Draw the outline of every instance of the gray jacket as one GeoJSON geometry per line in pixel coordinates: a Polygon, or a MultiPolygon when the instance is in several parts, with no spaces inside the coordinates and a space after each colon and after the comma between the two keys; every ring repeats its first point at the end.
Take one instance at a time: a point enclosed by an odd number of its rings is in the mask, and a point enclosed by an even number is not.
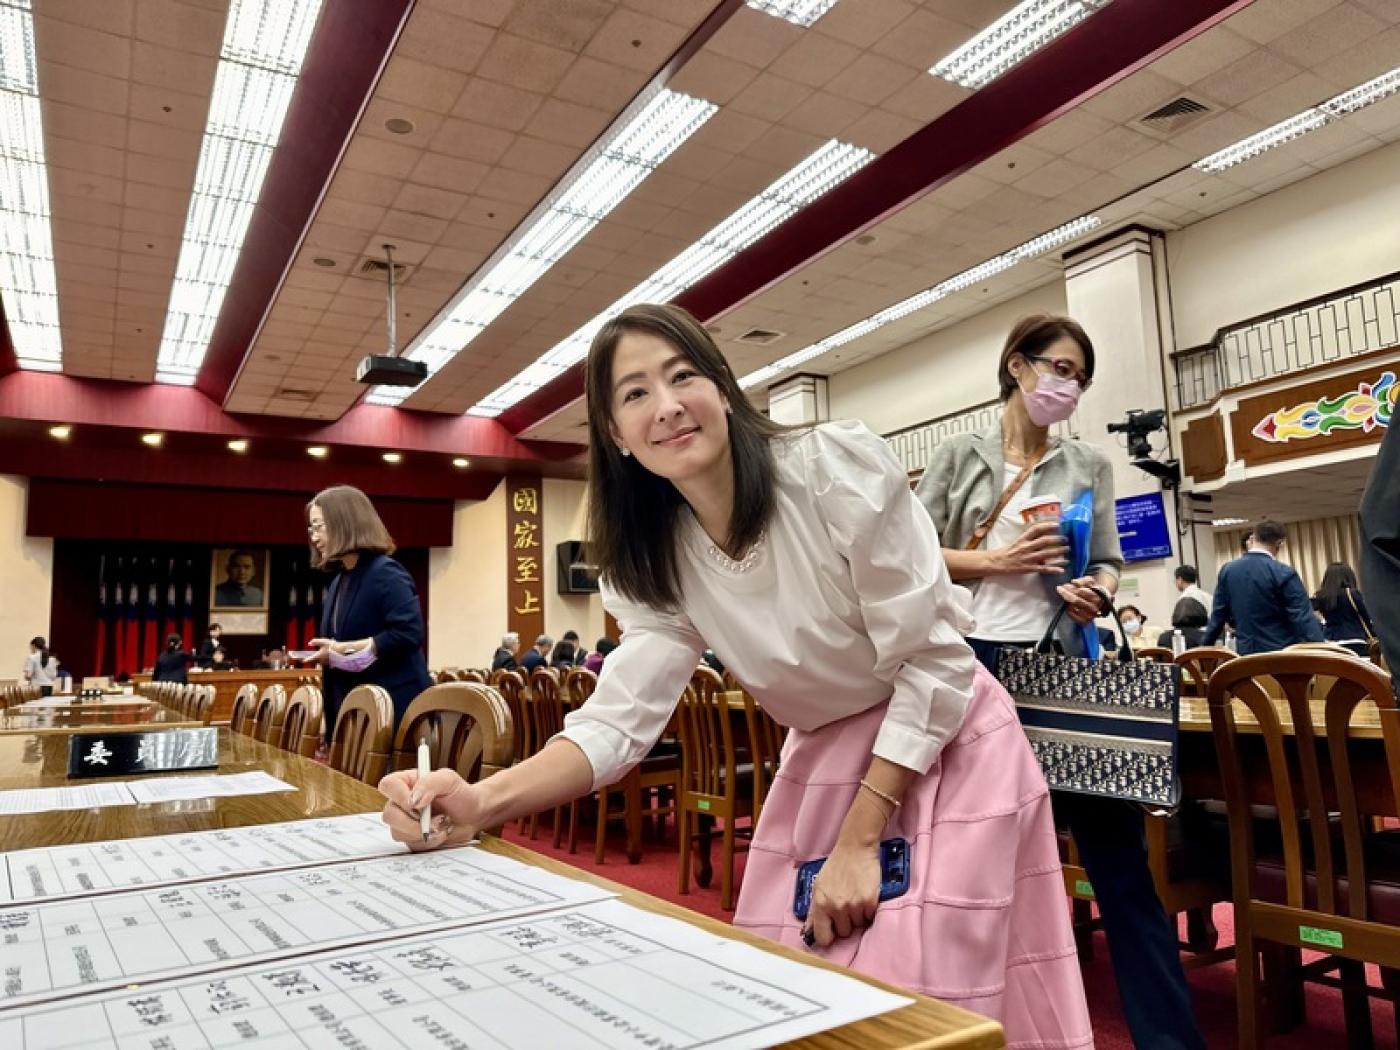
{"type": "MultiPolygon", "coordinates": [[[[1004,487],[1004,467],[1000,424],[979,433],[959,435],[937,446],[915,492],[931,517],[943,547],[960,550],[968,543],[977,524],[993,509],[1004,487]]],[[[1117,577],[1124,565],[1116,523],[1112,468],[1106,456],[1094,446],[1072,439],[1050,438],[1048,452],[1013,499],[1052,494],[1067,503],[1077,498],[1086,488],[1094,491],[1093,519],[1088,574],[1105,571],[1117,577]]],[[[1051,589],[1065,578],[1046,577],[1046,583],[1051,589]]],[[[975,590],[973,581],[959,581],[975,590]]]]}

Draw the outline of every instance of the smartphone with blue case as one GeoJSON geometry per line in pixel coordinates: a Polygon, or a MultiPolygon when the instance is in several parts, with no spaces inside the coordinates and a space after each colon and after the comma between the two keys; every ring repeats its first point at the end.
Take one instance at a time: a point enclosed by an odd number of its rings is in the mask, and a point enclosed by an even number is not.
{"type": "MultiPolygon", "coordinates": [[[[892,838],[880,842],[881,884],[878,898],[881,902],[900,897],[908,890],[910,879],[910,862],[908,842],[903,838],[892,838]]],[[[820,858],[805,863],[798,869],[794,907],[795,916],[800,920],[806,920],[810,908],[812,889],[817,874],[827,858],[820,858]]]]}

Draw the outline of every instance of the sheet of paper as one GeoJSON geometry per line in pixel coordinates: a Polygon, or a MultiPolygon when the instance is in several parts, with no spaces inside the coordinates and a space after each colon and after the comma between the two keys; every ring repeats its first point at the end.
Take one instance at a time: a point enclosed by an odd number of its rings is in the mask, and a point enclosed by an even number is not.
{"type": "Polygon", "coordinates": [[[327,865],[322,867],[0,909],[0,1007],[248,963],[259,962],[321,949],[372,942],[598,900],[612,895],[587,883],[572,880],[472,847],[437,852],[327,865]]]}
{"type": "Polygon", "coordinates": [[[388,1050],[425,1050],[461,1046],[530,1050],[540,1047],[700,1047],[733,1050],[785,1042],[898,1008],[911,1001],[848,977],[784,959],[613,900],[546,914],[400,940],[366,949],[317,954],[272,966],[253,966],[48,1006],[0,1013],[0,1046],[24,1050],[116,1050],[237,1045],[252,1050],[357,1046],[388,1050]]]}
{"type": "MultiPolygon", "coordinates": [[[[406,853],[407,847],[393,840],[377,812],[248,827],[31,849],[0,854],[0,904],[67,898],[223,877],[244,873],[311,866],[330,862],[406,853]]],[[[126,785],[94,785],[100,787],[120,787],[126,785]]]]}
{"type": "Polygon", "coordinates": [[[43,697],[21,703],[14,708],[21,711],[41,710],[53,708],[145,705],[153,703],[144,696],[126,695],[109,695],[98,698],[82,698],[71,695],[43,697]]]}
{"type": "Polygon", "coordinates": [[[47,788],[15,789],[0,791],[0,816],[135,804],[135,800],[126,782],[109,782],[47,788]]]}
{"type": "Polygon", "coordinates": [[[296,787],[259,770],[236,774],[197,776],[156,777],[128,782],[133,797],[137,803],[154,803],[203,799],[296,790],[296,787]]]}

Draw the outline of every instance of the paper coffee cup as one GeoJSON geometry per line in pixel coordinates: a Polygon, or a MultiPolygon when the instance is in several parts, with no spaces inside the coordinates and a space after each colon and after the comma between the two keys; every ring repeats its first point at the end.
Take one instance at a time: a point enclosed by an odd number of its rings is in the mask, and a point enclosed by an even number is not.
{"type": "Polygon", "coordinates": [[[1061,517],[1062,504],[1060,498],[1053,496],[1040,496],[1026,499],[1019,504],[1019,511],[1022,519],[1027,525],[1045,522],[1053,522],[1058,523],[1061,517]]]}

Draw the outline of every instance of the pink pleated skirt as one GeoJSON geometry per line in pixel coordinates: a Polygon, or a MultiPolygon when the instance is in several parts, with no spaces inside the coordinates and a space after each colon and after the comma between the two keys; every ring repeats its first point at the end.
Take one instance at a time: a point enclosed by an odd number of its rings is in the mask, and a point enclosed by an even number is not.
{"type": "MultiPolygon", "coordinates": [[[[880,904],[870,927],[815,953],[875,978],[955,1004],[1003,1023],[1010,1048],[1080,1048],[1094,1045],[1059,862],[1047,786],[1021,729],[1011,699],[994,677],[978,664],[972,701],[963,725],[928,773],[911,784],[882,838],[901,836],[911,844],[911,882],[906,895],[880,904]]],[[[885,705],[811,732],[791,730],[748,857],[734,924],[801,950],[801,924],[793,914],[796,870],[805,861],[828,855],[867,767],[885,705]]]]}

